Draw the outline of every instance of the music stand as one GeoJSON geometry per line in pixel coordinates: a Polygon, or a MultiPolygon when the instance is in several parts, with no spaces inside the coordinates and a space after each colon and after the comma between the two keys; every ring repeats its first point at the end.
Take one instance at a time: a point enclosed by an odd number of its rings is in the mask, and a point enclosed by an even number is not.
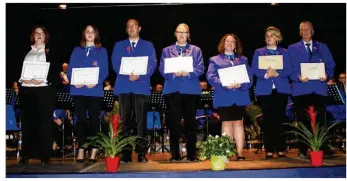
{"type": "Polygon", "coordinates": [[[258,103],[258,101],[257,97],[255,93],[256,93],[256,86],[251,86],[251,88],[249,90],[249,95],[251,99],[251,101],[255,102],[253,103],[258,103]]]}
{"type": "Polygon", "coordinates": [[[208,125],[209,119],[208,121],[209,116],[209,112],[208,114],[209,108],[213,108],[214,90],[208,90],[206,91],[202,91],[201,94],[200,100],[199,102],[198,109],[204,109],[205,119],[205,124],[204,128],[206,128],[205,131],[205,135],[203,140],[206,140],[208,135],[208,125]]]}
{"type": "Polygon", "coordinates": [[[114,106],[114,101],[117,100],[115,95],[114,94],[112,90],[105,90],[104,92],[104,96],[102,101],[101,102],[102,106],[101,104],[101,109],[106,112],[111,111],[112,111],[112,110],[114,106]]]}
{"type": "Polygon", "coordinates": [[[12,89],[6,89],[6,104],[10,105],[12,102],[12,101],[14,94],[14,90],[12,89]]]}
{"type": "Polygon", "coordinates": [[[149,103],[152,113],[153,117],[152,136],[151,140],[152,144],[150,147],[150,154],[152,154],[152,151],[156,152],[161,149],[163,154],[165,151],[169,152],[169,150],[164,144],[164,132],[166,128],[161,123],[162,127],[158,129],[161,129],[162,133],[161,145],[158,149],[158,150],[156,148],[156,140],[155,138],[157,129],[156,128],[157,123],[156,125],[157,118],[155,115],[155,110],[158,110],[159,112],[167,109],[167,104],[166,104],[164,96],[163,97],[162,92],[151,92],[148,103],[149,103]]]}
{"type": "MultiPolygon", "coordinates": [[[[56,97],[56,103],[55,108],[58,109],[62,109],[63,111],[62,116],[61,120],[62,119],[62,156],[64,159],[65,155],[65,120],[66,111],[67,109],[71,110],[73,108],[74,104],[73,97],[68,94],[70,93],[62,92],[57,92],[56,97]]],[[[76,150],[74,146],[73,145],[73,153],[72,151],[73,156],[75,156],[76,150]]],[[[74,133],[73,128],[72,131],[72,138],[73,140],[74,133]]],[[[71,155],[69,154],[65,156],[71,155]]],[[[74,143],[72,144],[74,145],[74,143]]]]}
{"type": "Polygon", "coordinates": [[[326,103],[330,105],[338,105],[345,104],[345,101],[337,85],[328,85],[328,94],[327,101],[326,103]]]}

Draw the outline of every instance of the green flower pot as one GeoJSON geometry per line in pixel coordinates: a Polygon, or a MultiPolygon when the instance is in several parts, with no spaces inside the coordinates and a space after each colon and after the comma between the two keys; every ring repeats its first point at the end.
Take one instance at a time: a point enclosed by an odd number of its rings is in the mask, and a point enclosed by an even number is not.
{"type": "Polygon", "coordinates": [[[227,157],[225,156],[214,156],[214,154],[211,158],[210,162],[212,170],[216,171],[221,170],[225,170],[225,166],[228,161],[227,157]]]}

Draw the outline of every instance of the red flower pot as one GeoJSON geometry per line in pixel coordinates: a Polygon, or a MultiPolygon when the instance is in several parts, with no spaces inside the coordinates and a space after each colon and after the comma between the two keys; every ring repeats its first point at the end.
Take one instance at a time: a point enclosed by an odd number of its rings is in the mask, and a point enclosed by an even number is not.
{"type": "Polygon", "coordinates": [[[106,158],[106,162],[107,172],[118,172],[120,157],[118,156],[113,157],[115,158],[107,157],[106,158]]]}
{"type": "Polygon", "coordinates": [[[310,158],[312,166],[313,166],[317,167],[322,166],[323,162],[323,151],[310,151],[310,158]]]}

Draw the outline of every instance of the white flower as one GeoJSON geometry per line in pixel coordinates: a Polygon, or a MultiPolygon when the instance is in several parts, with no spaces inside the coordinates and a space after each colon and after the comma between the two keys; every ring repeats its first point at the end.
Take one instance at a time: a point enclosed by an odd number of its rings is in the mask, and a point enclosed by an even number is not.
{"type": "Polygon", "coordinates": [[[227,135],[224,131],[222,135],[223,136],[227,136],[227,135]]]}
{"type": "Polygon", "coordinates": [[[223,144],[222,143],[218,146],[222,147],[223,144]]]}
{"type": "Polygon", "coordinates": [[[227,150],[225,151],[228,153],[231,151],[227,150]]]}
{"type": "Polygon", "coordinates": [[[218,134],[217,136],[216,134],[215,138],[219,138],[218,134]]]}
{"type": "Polygon", "coordinates": [[[209,135],[209,137],[212,137],[212,135],[209,135]]]}

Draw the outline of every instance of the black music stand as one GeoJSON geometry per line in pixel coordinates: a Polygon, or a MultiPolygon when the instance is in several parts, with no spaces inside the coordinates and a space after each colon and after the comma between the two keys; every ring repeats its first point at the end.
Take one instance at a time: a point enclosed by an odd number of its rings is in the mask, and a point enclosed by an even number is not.
{"type": "Polygon", "coordinates": [[[166,126],[163,125],[165,124],[161,124],[161,129],[162,139],[160,140],[161,144],[161,145],[157,150],[156,147],[156,138],[155,140],[157,130],[155,125],[156,125],[157,118],[155,115],[155,110],[158,110],[159,112],[163,112],[163,110],[167,110],[167,105],[165,101],[165,99],[162,94],[162,92],[151,92],[148,103],[149,103],[152,112],[153,118],[153,120],[152,135],[150,149],[150,154],[152,154],[152,151],[156,152],[160,150],[161,149],[163,154],[165,151],[169,152],[169,150],[164,144],[164,133],[166,129],[166,126]]]}
{"type": "Polygon", "coordinates": [[[341,92],[338,87],[338,85],[328,85],[328,96],[327,101],[326,103],[330,105],[337,105],[346,104],[341,92]]]}
{"type": "MultiPolygon", "coordinates": [[[[65,154],[65,119],[66,111],[67,109],[72,110],[72,109],[74,105],[73,97],[68,94],[70,93],[61,92],[57,92],[56,99],[56,103],[55,108],[58,109],[62,109],[64,110],[62,116],[62,146],[62,156],[63,158],[70,155],[71,154],[66,155],[65,154]]],[[[70,153],[75,157],[76,150],[74,146],[73,147],[73,151],[74,152],[70,153]]],[[[74,132],[72,128],[72,138],[74,141],[74,132]]],[[[75,145],[74,143],[71,144],[75,145]]]]}
{"type": "Polygon", "coordinates": [[[251,86],[250,90],[249,88],[249,94],[252,102],[253,101],[256,105],[258,102],[258,101],[257,97],[255,93],[256,93],[256,86],[251,86]]]}
{"type": "Polygon", "coordinates": [[[213,108],[213,104],[214,92],[213,90],[208,90],[206,91],[202,91],[201,94],[200,100],[198,105],[198,109],[204,109],[205,118],[205,122],[204,129],[205,135],[203,139],[204,140],[206,140],[208,136],[209,131],[208,127],[209,117],[208,111],[212,108],[213,108]]]}
{"type": "Polygon", "coordinates": [[[14,94],[14,90],[12,89],[6,89],[6,104],[10,105],[12,102],[12,101],[14,94]]]}

